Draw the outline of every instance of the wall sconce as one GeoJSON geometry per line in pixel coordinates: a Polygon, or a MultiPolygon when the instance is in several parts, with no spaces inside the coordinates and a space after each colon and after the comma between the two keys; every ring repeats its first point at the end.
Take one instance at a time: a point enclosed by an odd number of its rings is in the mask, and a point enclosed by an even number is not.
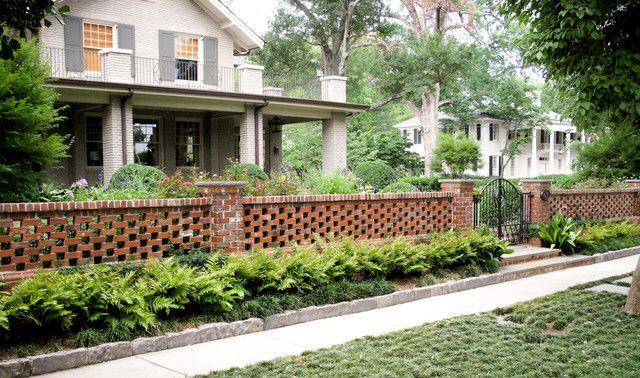
{"type": "Polygon", "coordinates": [[[279,147],[275,146],[274,145],[273,150],[274,155],[278,155],[280,151],[279,147]]]}
{"type": "Polygon", "coordinates": [[[282,119],[277,116],[276,116],[270,120],[268,124],[270,126],[270,130],[274,133],[281,133],[282,131],[283,122],[282,119]]]}

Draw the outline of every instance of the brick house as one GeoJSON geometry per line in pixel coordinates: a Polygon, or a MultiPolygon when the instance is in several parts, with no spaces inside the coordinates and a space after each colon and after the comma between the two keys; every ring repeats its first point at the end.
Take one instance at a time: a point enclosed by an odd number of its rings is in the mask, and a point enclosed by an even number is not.
{"type": "Polygon", "coordinates": [[[282,124],[312,121],[323,121],[323,171],[336,171],[346,168],[346,115],[366,110],[367,106],[346,103],[346,78],[333,76],[321,77],[310,83],[298,83],[287,76],[263,78],[263,67],[244,63],[242,56],[263,46],[263,40],[257,35],[219,0],[69,0],[70,11],[63,24],[57,23],[42,29],[40,37],[44,59],[51,64],[54,80],[49,84],[60,93],[59,103],[66,106],[67,120],[60,131],[74,137],[69,157],[63,161],[61,167],[48,172],[48,176],[66,184],[84,176],[92,183],[101,181],[106,184],[116,169],[125,164],[136,162],[160,167],[170,174],[178,169],[192,167],[220,174],[230,159],[257,164],[269,172],[281,167],[282,124]]]}

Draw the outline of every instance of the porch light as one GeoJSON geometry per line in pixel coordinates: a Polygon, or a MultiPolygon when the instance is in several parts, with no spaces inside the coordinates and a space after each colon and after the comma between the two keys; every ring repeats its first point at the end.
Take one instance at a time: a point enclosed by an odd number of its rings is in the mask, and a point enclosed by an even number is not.
{"type": "Polygon", "coordinates": [[[270,126],[270,130],[274,133],[281,133],[282,131],[283,122],[282,119],[277,116],[276,116],[270,120],[268,124],[270,126]]]}

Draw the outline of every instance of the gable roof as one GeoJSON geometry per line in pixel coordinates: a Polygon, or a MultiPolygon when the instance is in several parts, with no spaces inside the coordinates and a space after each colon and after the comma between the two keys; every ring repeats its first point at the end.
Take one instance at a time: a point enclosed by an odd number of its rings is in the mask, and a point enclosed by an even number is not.
{"type": "Polygon", "coordinates": [[[233,36],[234,44],[234,50],[238,53],[246,53],[252,49],[264,47],[264,40],[246,24],[233,12],[224,4],[219,0],[194,0],[195,3],[201,7],[211,16],[219,22],[223,30],[227,32],[233,36]]]}

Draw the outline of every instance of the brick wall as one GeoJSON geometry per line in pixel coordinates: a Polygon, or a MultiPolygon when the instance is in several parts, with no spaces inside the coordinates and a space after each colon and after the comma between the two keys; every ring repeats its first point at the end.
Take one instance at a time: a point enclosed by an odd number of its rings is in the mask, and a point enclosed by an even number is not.
{"type": "Polygon", "coordinates": [[[602,189],[580,190],[555,190],[550,192],[549,205],[550,214],[552,215],[559,211],[568,216],[580,219],[598,219],[621,218],[640,215],[638,212],[638,189],[632,188],[626,189],[602,189]]]}
{"type": "Polygon", "coordinates": [[[447,192],[432,193],[319,195],[263,197],[243,197],[244,217],[243,227],[244,235],[244,249],[285,247],[295,243],[304,244],[311,243],[315,235],[325,237],[331,234],[338,236],[347,236],[357,239],[378,239],[399,236],[414,236],[452,228],[452,201],[453,193],[447,192]]]}

